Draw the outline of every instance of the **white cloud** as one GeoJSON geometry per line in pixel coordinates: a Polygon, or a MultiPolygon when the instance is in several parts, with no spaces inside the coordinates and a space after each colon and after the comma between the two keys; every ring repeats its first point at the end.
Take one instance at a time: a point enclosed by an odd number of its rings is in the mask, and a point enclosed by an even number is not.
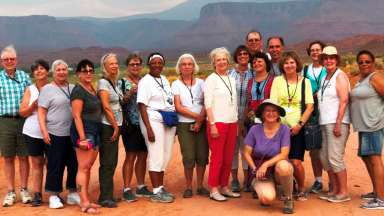
{"type": "Polygon", "coordinates": [[[49,15],[59,17],[82,16],[105,17],[116,17],[132,15],[136,14],[158,12],[174,6],[187,0],[65,0],[67,1],[59,0],[43,0],[37,1],[29,0],[15,1],[8,0],[2,1],[2,5],[0,8],[0,14],[3,16],[13,16],[36,15],[49,15]]]}

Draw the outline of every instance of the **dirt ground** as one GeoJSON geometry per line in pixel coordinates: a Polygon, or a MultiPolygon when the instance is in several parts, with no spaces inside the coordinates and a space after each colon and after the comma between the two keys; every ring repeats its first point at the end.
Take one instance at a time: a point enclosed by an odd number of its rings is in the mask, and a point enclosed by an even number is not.
{"type": "MultiPolygon", "coordinates": [[[[191,216],[204,215],[214,216],[237,215],[281,215],[282,202],[277,201],[270,207],[264,207],[260,206],[257,200],[251,198],[251,193],[242,193],[241,199],[232,199],[222,203],[216,202],[204,197],[195,196],[190,199],[182,199],[182,192],[184,189],[184,181],[179,144],[175,143],[173,157],[166,172],[165,183],[168,189],[176,195],[175,203],[167,204],[153,203],[144,197],[133,203],[119,202],[118,208],[110,209],[102,208],[101,215],[127,215],[131,216],[158,215],[176,216],[183,215],[191,216]]],[[[320,200],[314,195],[310,195],[309,200],[302,202],[295,202],[295,215],[310,215],[312,216],[325,215],[329,216],[334,215],[340,216],[347,215],[384,215],[384,211],[376,210],[364,210],[358,207],[361,201],[359,198],[360,194],[371,191],[371,184],[366,170],[362,161],[356,156],[357,148],[357,137],[355,133],[350,136],[347,146],[346,156],[348,176],[348,184],[352,201],[339,204],[335,204],[320,200]]],[[[48,209],[47,194],[43,196],[45,202],[43,206],[34,208],[19,202],[14,206],[6,208],[0,207],[0,215],[53,215],[57,216],[66,215],[66,216],[82,214],[78,206],[66,206],[62,209],[56,210],[48,209]]],[[[124,159],[124,148],[120,144],[119,161],[115,176],[115,197],[121,197],[122,185],[121,167],[124,159]]],[[[92,170],[92,174],[90,190],[93,200],[97,200],[98,194],[98,162],[96,162],[92,170]]],[[[313,176],[308,153],[305,158],[306,180],[306,185],[309,187],[313,181],[313,176]]],[[[5,178],[3,172],[0,173],[0,185],[1,203],[6,191],[5,178]]],[[[151,185],[147,176],[146,181],[147,185],[151,185]]],[[[3,168],[3,161],[1,161],[0,167],[3,168]]],[[[17,185],[18,183],[18,173],[17,175],[17,185]]]]}

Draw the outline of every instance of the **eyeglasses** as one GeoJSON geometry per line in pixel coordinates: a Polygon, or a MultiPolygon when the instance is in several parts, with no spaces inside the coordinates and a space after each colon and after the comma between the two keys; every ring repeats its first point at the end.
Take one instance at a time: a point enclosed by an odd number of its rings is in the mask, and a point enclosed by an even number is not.
{"type": "Polygon", "coordinates": [[[89,73],[93,74],[94,73],[94,69],[89,69],[87,70],[85,69],[80,71],[83,73],[89,73]]]}
{"type": "Polygon", "coordinates": [[[128,66],[133,67],[138,67],[142,65],[141,63],[131,63],[129,64],[128,65],[128,66]]]}
{"type": "Polygon", "coordinates": [[[13,62],[17,59],[15,58],[3,58],[2,61],[7,62],[13,62]]]}
{"type": "Polygon", "coordinates": [[[313,52],[311,53],[316,52],[321,52],[321,49],[310,49],[310,52],[313,52]]]}
{"type": "Polygon", "coordinates": [[[251,42],[259,42],[260,40],[261,39],[254,38],[253,39],[249,39],[246,41],[251,42]]]}
{"type": "Polygon", "coordinates": [[[358,62],[359,65],[367,64],[371,64],[373,62],[371,61],[362,61],[364,60],[358,62]]]}
{"type": "Polygon", "coordinates": [[[242,52],[238,53],[238,56],[249,56],[249,53],[247,52],[242,52]]]}

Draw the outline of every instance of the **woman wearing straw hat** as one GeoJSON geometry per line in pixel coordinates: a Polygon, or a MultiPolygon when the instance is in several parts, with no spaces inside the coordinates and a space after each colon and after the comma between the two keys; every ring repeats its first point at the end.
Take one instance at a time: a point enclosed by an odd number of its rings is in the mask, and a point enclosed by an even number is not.
{"type": "Polygon", "coordinates": [[[327,73],[326,77],[321,81],[320,90],[318,94],[319,108],[320,113],[319,120],[319,124],[321,125],[322,137],[322,147],[320,151],[320,157],[323,168],[327,171],[332,187],[327,194],[320,195],[319,198],[333,202],[343,202],[348,201],[352,198],[348,195],[347,182],[347,175],[344,158],[346,144],[349,134],[349,126],[350,120],[348,107],[350,86],[348,78],[345,73],[338,68],[340,60],[336,47],[332,46],[325,46],[321,55],[322,63],[326,69],[327,73]]]}
{"type": "Polygon", "coordinates": [[[262,205],[270,205],[276,196],[275,183],[281,184],[284,192],[284,203],[283,212],[289,214],[293,213],[293,201],[292,197],[293,183],[293,168],[288,160],[288,156],[290,149],[290,131],[289,127],[281,123],[280,117],[284,117],[286,113],[285,110],[274,101],[270,99],[266,99],[258,107],[256,111],[256,115],[262,122],[262,124],[257,124],[252,127],[245,138],[245,142],[244,155],[247,162],[252,171],[252,175],[249,179],[257,194],[262,205]]]}

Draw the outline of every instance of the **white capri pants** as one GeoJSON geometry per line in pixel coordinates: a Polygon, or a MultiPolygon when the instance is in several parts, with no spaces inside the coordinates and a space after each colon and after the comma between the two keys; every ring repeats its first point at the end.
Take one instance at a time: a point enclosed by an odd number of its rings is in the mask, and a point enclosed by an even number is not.
{"type": "Polygon", "coordinates": [[[149,120],[150,123],[155,136],[155,142],[149,142],[146,128],[142,120],[140,120],[140,128],[145,139],[145,141],[148,151],[147,162],[148,160],[148,170],[156,172],[163,172],[167,166],[171,158],[173,149],[173,145],[175,140],[176,127],[169,127],[165,126],[162,122],[151,120],[149,120]]]}

